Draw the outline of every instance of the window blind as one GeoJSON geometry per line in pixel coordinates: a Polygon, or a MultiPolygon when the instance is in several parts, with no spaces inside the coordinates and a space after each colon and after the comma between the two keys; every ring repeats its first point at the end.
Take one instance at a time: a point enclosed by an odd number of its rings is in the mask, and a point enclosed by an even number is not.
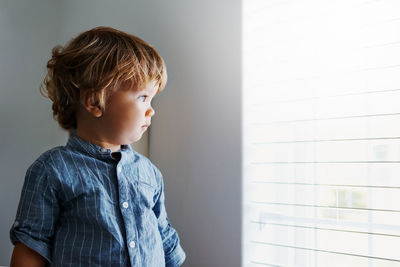
{"type": "Polygon", "coordinates": [[[243,0],[243,85],[243,214],[243,266],[285,266],[328,267],[346,266],[391,267],[400,266],[400,19],[400,2],[387,0],[300,0],[243,0]]]}

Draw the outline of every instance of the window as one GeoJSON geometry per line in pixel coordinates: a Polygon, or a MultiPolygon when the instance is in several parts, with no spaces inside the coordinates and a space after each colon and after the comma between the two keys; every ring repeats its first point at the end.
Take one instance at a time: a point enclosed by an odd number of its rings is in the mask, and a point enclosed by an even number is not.
{"type": "Polygon", "coordinates": [[[400,2],[387,0],[299,0],[243,0],[243,236],[243,266],[356,267],[400,267],[400,18],[400,2]]]}

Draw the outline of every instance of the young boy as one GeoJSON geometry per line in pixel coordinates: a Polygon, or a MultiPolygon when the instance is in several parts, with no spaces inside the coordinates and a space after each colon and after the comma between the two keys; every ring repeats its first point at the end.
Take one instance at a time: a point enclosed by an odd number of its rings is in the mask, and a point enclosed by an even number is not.
{"type": "Polygon", "coordinates": [[[52,57],[47,63],[48,73],[41,88],[52,101],[53,114],[62,128],[71,132],[66,145],[53,148],[45,152],[28,168],[15,221],[10,231],[11,242],[15,245],[10,266],[141,266],[179,266],[185,261],[185,254],[180,245],[178,234],[169,223],[164,203],[164,190],[162,174],[147,158],[133,150],[129,144],[138,141],[150,125],[154,111],[151,105],[152,98],[164,88],[167,78],[165,63],[159,54],[151,45],[132,35],[107,27],[98,27],[82,33],[72,40],[64,47],[57,46],[53,48],[52,57]]]}

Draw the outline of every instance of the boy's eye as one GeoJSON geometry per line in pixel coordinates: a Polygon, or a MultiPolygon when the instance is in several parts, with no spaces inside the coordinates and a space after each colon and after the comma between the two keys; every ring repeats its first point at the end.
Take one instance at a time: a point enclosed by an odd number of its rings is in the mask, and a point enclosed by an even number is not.
{"type": "Polygon", "coordinates": [[[148,96],[147,95],[143,95],[139,97],[139,99],[144,101],[148,96]]]}

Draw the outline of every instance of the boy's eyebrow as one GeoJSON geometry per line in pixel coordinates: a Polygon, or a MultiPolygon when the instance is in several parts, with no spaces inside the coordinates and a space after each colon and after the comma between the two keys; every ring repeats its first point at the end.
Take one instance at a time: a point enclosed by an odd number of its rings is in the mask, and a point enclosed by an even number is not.
{"type": "Polygon", "coordinates": [[[158,91],[158,90],[159,89],[155,90],[154,94],[152,94],[148,91],[146,89],[146,91],[150,96],[151,94],[153,98],[154,97],[157,95],[158,91]]]}

